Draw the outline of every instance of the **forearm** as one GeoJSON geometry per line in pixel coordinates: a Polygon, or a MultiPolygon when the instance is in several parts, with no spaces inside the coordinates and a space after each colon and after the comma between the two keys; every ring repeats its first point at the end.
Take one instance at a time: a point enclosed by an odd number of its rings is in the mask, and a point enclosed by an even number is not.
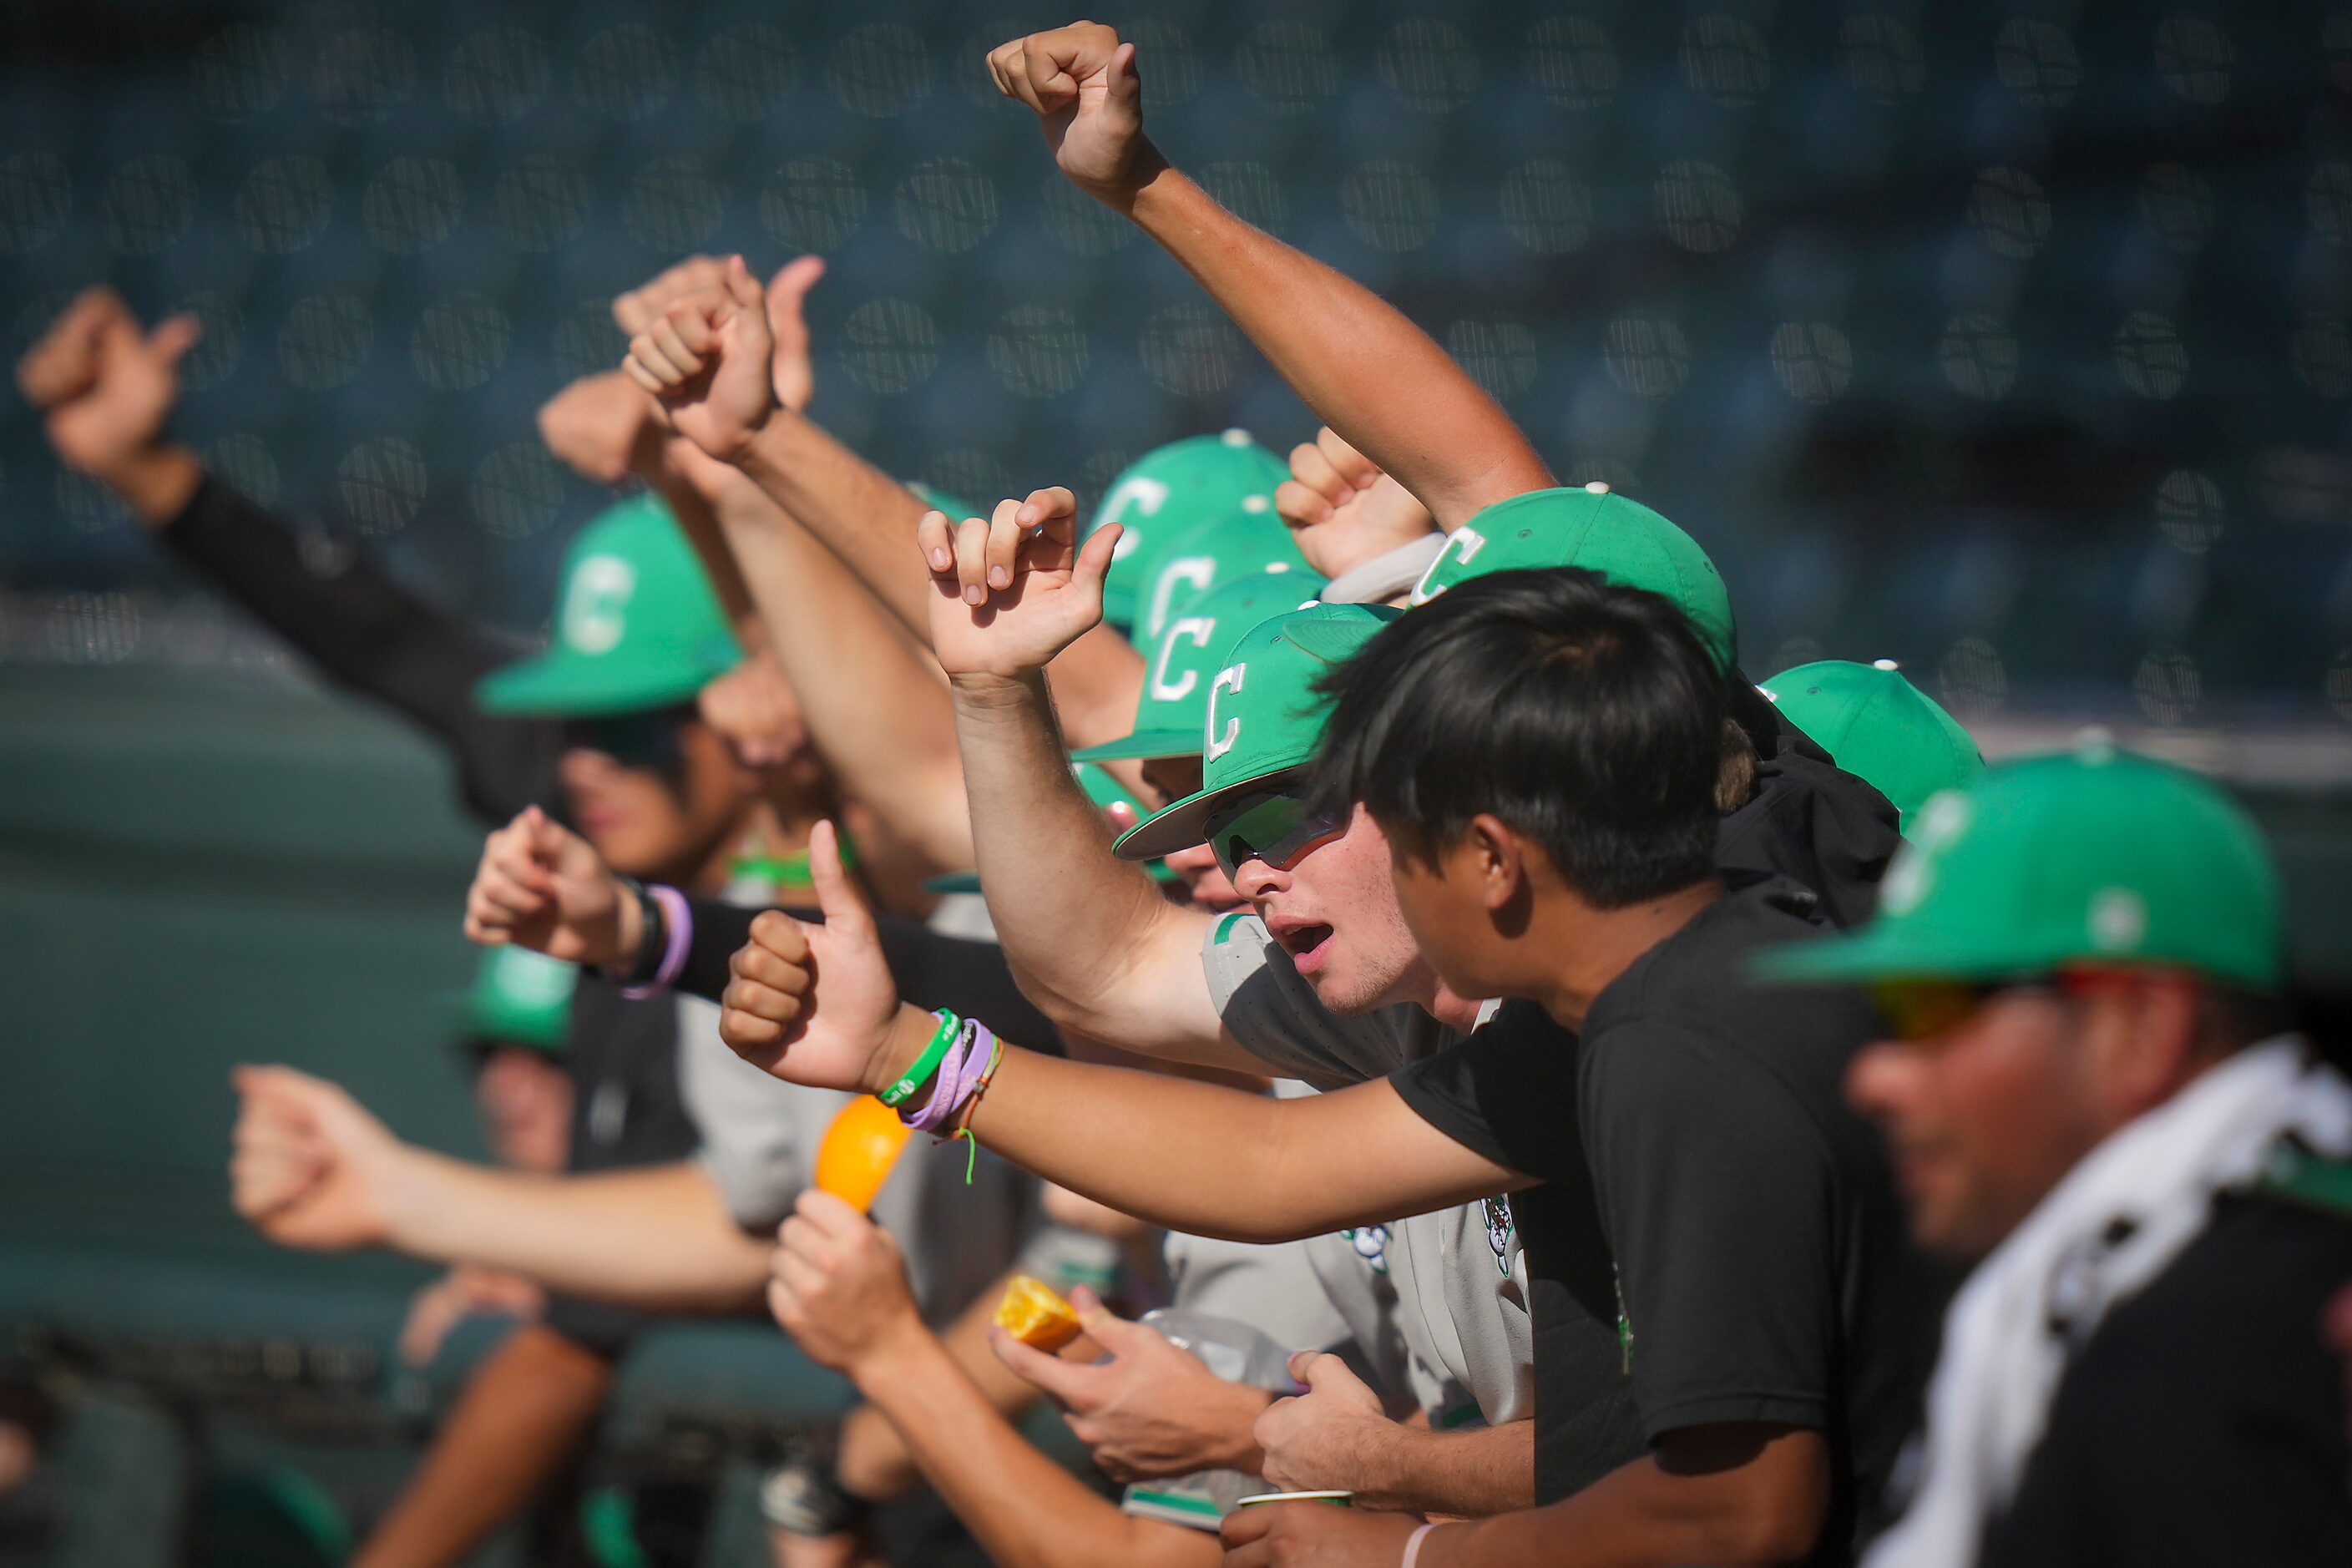
{"type": "Polygon", "coordinates": [[[1519,1420],[1497,1426],[1447,1433],[1398,1424],[1377,1428],[1352,1466],[1332,1477],[1327,1484],[1353,1490],[1370,1507],[1480,1518],[1531,1508],[1534,1502],[1534,1424],[1519,1420]]]}
{"type": "Polygon", "coordinates": [[[655,464],[643,475],[651,489],[667,504],[698,558],[730,626],[739,627],[759,613],[743,571],[721,528],[719,516],[712,501],[684,479],[664,465],[655,464]]]}
{"type": "Polygon", "coordinates": [[[687,1310],[725,1310],[756,1300],[769,1272],[768,1247],[736,1226],[705,1173],[690,1163],[553,1177],[482,1167],[410,1147],[390,1184],[387,1219],[390,1245],[413,1256],[440,1262],[469,1262],[523,1274],[556,1290],[636,1306],[687,1310]]]}
{"type": "Polygon", "coordinates": [[[1215,1051],[1221,1029],[1196,956],[1207,920],[1170,905],[1141,869],[1113,856],[1106,822],[1073,778],[1045,684],[1034,675],[1025,679],[960,677],[951,687],[976,861],[997,935],[1025,991],[1064,1027],[1144,1054],[1191,1057],[1215,1051]]]}
{"type": "Polygon", "coordinates": [[[874,1357],[853,1374],[862,1395],[891,1419],[926,1478],[994,1561],[1012,1568],[1092,1568],[1103,1563],[1213,1565],[1221,1555],[1214,1537],[1127,1515],[1097,1495],[1023,1438],[961,1369],[942,1343],[926,1331],[914,1331],[890,1353],[874,1357]]]}
{"type": "Polygon", "coordinates": [[[1318,418],[1412,492],[1449,531],[1487,504],[1554,483],[1547,467],[1507,414],[1444,350],[1396,309],[1340,273],[1239,220],[1148,147],[1139,156],[1137,184],[1113,202],[1185,267],[1255,343],[1318,418]]]}
{"type": "MultiPolygon", "coordinates": [[[[1434,1131],[1382,1081],[1303,1099],[1277,1100],[1208,1083],[1048,1057],[1008,1046],[992,1084],[967,1123],[974,1138],[996,1152],[1069,1189],[1167,1228],[1253,1243],[1273,1243],[1442,1208],[1526,1184],[1434,1131]]],[[[903,1072],[928,1037],[929,1018],[909,1009],[885,1054],[887,1073],[903,1072]]]]}
{"type": "MultiPolygon", "coordinates": [[[[1040,1398],[1037,1389],[1013,1373],[993,1352],[988,1340],[996,1307],[1010,1276],[990,1282],[938,1338],[946,1353],[993,1410],[1010,1421],[1040,1398]]],[[[836,1472],[845,1489],[869,1500],[901,1496],[916,1483],[918,1467],[896,1425],[884,1419],[859,1420],[856,1412],[844,1425],[836,1472]]]]}
{"type": "Polygon", "coordinates": [[[742,483],[718,497],[717,515],[728,547],[759,607],[769,640],[801,707],[810,733],[845,795],[859,801],[930,862],[927,875],[971,866],[971,831],[961,800],[962,779],[950,701],[938,672],[881,603],[838,558],[756,487],[742,483]]]}
{"type": "Polygon", "coordinates": [[[1765,1563],[1800,1559],[1813,1548],[1829,1505],[1827,1447],[1818,1432],[1782,1429],[1743,1462],[1718,1468],[1670,1468],[1654,1455],[1626,1464],[1562,1502],[1441,1529],[1425,1540],[1420,1561],[1424,1568],[1540,1564],[1548,1568],[1664,1568],[1687,1563],[1765,1563]]]}
{"type": "MultiPolygon", "coordinates": [[[[921,647],[929,647],[929,599],[934,592],[916,543],[916,525],[929,508],[908,489],[866,461],[806,418],[782,409],[771,416],[740,458],[740,468],[763,492],[833,552],[898,620],[921,647]]],[[[1107,627],[1097,626],[1080,637],[1055,660],[1050,675],[1055,691],[1068,708],[1078,744],[1092,744],[1123,734],[1142,681],[1142,658],[1107,627]]]]}

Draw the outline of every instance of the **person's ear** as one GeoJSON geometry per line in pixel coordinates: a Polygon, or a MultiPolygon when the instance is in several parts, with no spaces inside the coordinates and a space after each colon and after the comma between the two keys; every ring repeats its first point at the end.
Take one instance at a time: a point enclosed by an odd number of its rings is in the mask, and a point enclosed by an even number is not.
{"type": "Polygon", "coordinates": [[[1459,853],[1475,880],[1484,907],[1491,910],[1503,909],[1522,897],[1528,876],[1528,847],[1520,837],[1493,815],[1481,813],[1475,816],[1465,833],[1459,853]]]}

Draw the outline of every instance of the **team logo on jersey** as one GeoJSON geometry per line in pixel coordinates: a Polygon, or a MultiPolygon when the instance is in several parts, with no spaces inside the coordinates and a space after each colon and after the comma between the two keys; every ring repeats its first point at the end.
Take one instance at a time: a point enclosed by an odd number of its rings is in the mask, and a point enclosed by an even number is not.
{"type": "Polygon", "coordinates": [[[1343,1229],[1338,1233],[1347,1240],[1359,1257],[1364,1259],[1374,1273],[1385,1276],[1389,1271],[1384,1253],[1390,1228],[1383,1224],[1343,1229]]]}
{"type": "Polygon", "coordinates": [[[637,584],[636,571],[629,561],[617,556],[597,555],[583,561],[573,574],[563,605],[562,630],[564,642],[578,652],[593,656],[606,654],[620,643],[625,628],[625,611],[637,584]]]}
{"type": "Polygon", "coordinates": [[[1507,1194],[1481,1200],[1488,1240],[1500,1269],[1507,1274],[1509,1268],[1508,1250],[1514,1229],[1514,1221],[1507,1194]]]}
{"type": "Polygon", "coordinates": [[[1238,739],[1241,728],[1241,719],[1237,716],[1227,719],[1222,737],[1218,729],[1217,700],[1220,692],[1227,689],[1238,695],[1244,689],[1246,661],[1222,670],[1213,680],[1209,697],[1205,738],[1204,762],[1213,761],[1233,749],[1238,739]]]}

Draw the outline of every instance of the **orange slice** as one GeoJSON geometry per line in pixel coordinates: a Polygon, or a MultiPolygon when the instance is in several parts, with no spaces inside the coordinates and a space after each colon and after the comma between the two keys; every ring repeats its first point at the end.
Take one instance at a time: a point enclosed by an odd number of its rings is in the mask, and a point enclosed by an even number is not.
{"type": "Polygon", "coordinates": [[[1024,1344],[1049,1353],[1059,1350],[1083,1332],[1081,1322],[1069,1303],[1045,1283],[1029,1275],[1015,1275],[1008,1283],[1006,1291],[995,1312],[993,1321],[1024,1344]]]}

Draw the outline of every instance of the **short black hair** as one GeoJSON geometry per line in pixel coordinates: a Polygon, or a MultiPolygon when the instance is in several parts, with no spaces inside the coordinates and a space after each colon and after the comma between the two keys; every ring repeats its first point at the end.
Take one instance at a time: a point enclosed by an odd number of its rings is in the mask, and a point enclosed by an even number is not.
{"type": "Polygon", "coordinates": [[[1541,845],[1562,880],[1595,908],[1618,909],[1694,884],[1713,872],[1726,701],[1723,678],[1681,612],[1665,598],[1574,568],[1499,571],[1464,582],[1386,626],[1318,684],[1334,702],[1313,768],[1313,792],[1318,806],[1341,817],[1359,801],[1417,858],[1458,840],[1483,811],[1541,845]]]}

